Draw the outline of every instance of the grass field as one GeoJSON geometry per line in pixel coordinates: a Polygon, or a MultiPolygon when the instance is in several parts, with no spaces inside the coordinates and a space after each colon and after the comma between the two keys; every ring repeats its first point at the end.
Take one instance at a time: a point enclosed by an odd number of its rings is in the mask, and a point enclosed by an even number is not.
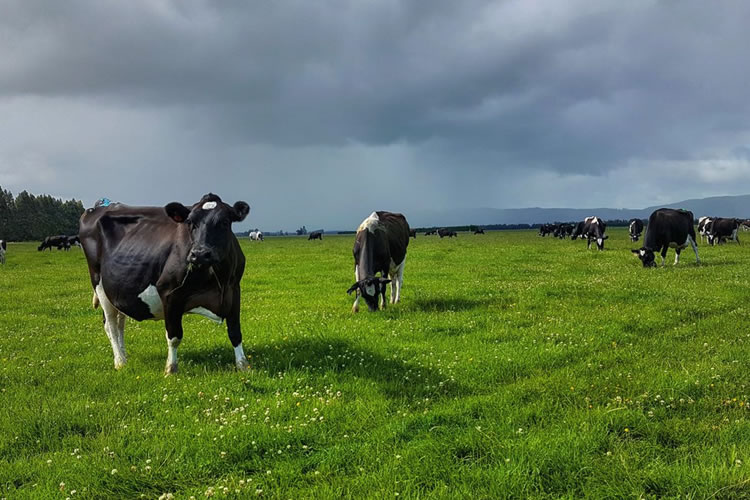
{"type": "Polygon", "coordinates": [[[12,244],[0,273],[0,498],[155,498],[170,492],[177,498],[245,498],[257,495],[269,498],[666,498],[750,498],[750,246],[699,247],[704,264],[697,266],[689,249],[675,268],[671,250],[665,268],[643,269],[623,229],[611,229],[605,252],[587,251],[584,243],[541,238],[531,231],[462,234],[452,240],[421,236],[410,242],[401,303],[382,312],[352,314],[347,288],[353,283],[352,235],[309,242],[300,238],[268,238],[262,243],[242,241],[248,264],[243,283],[242,333],[253,370],[237,373],[225,328],[198,316],[186,317],[178,375],[163,377],[166,349],[163,322],[127,322],[125,334],[129,362],[116,372],[100,312],[91,308],[92,292],[82,251],[37,253],[35,244],[12,244]]]}

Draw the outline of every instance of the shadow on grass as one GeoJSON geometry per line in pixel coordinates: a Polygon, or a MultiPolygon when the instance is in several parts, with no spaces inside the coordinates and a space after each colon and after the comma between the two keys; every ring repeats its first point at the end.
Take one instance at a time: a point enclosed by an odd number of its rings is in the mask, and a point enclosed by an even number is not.
{"type": "MultiPolygon", "coordinates": [[[[282,372],[286,373],[291,371],[306,372],[314,376],[330,376],[331,371],[342,379],[359,379],[373,381],[385,395],[394,399],[428,397],[435,398],[469,393],[446,375],[408,360],[389,357],[341,339],[316,338],[295,340],[290,342],[268,344],[248,349],[253,372],[257,374],[263,372],[272,377],[282,372]]],[[[206,372],[225,371],[235,365],[231,345],[197,351],[182,350],[180,354],[182,360],[206,372]]]]}
{"type": "Polygon", "coordinates": [[[477,299],[461,297],[433,297],[429,298],[419,298],[406,307],[409,309],[414,309],[427,312],[460,311],[469,310],[489,305],[494,302],[490,299],[477,299]]]}

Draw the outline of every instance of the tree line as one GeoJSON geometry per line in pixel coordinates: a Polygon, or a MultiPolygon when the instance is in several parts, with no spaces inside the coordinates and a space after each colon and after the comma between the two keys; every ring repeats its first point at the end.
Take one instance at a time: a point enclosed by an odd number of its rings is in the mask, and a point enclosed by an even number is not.
{"type": "Polygon", "coordinates": [[[0,185],[0,238],[9,241],[19,241],[42,240],[47,236],[60,234],[73,235],[78,234],[79,219],[84,210],[82,202],[78,200],[63,200],[47,195],[33,195],[24,190],[15,197],[9,190],[5,190],[0,185]]]}

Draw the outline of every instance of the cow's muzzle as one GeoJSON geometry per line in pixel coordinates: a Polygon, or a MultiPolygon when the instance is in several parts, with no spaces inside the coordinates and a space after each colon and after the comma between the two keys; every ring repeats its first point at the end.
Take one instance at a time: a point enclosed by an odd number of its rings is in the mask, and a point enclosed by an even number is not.
{"type": "Polygon", "coordinates": [[[200,267],[214,264],[216,259],[213,252],[209,248],[205,247],[192,248],[188,255],[187,260],[190,264],[200,267]]]}

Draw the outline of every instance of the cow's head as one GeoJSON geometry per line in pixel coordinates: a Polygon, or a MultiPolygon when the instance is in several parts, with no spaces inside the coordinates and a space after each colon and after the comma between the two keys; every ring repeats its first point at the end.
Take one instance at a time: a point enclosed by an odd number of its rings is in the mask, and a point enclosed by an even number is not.
{"type": "Polygon", "coordinates": [[[637,255],[642,262],[644,267],[656,267],[655,256],[654,251],[645,247],[639,249],[635,249],[631,250],[633,254],[637,255]]]}
{"type": "Polygon", "coordinates": [[[175,222],[186,225],[191,235],[191,245],[187,256],[187,260],[189,264],[199,267],[212,265],[222,261],[228,253],[232,243],[233,235],[231,226],[233,222],[239,222],[245,219],[250,209],[249,205],[243,201],[238,201],[232,206],[225,203],[216,195],[210,193],[202,197],[198,203],[189,208],[177,202],[168,203],[165,207],[166,214],[175,222]]]}
{"type": "Polygon", "coordinates": [[[370,311],[378,311],[379,294],[385,294],[386,288],[386,284],[391,282],[391,280],[378,277],[369,277],[355,282],[347,291],[348,294],[358,291],[365,301],[370,311]]]}

